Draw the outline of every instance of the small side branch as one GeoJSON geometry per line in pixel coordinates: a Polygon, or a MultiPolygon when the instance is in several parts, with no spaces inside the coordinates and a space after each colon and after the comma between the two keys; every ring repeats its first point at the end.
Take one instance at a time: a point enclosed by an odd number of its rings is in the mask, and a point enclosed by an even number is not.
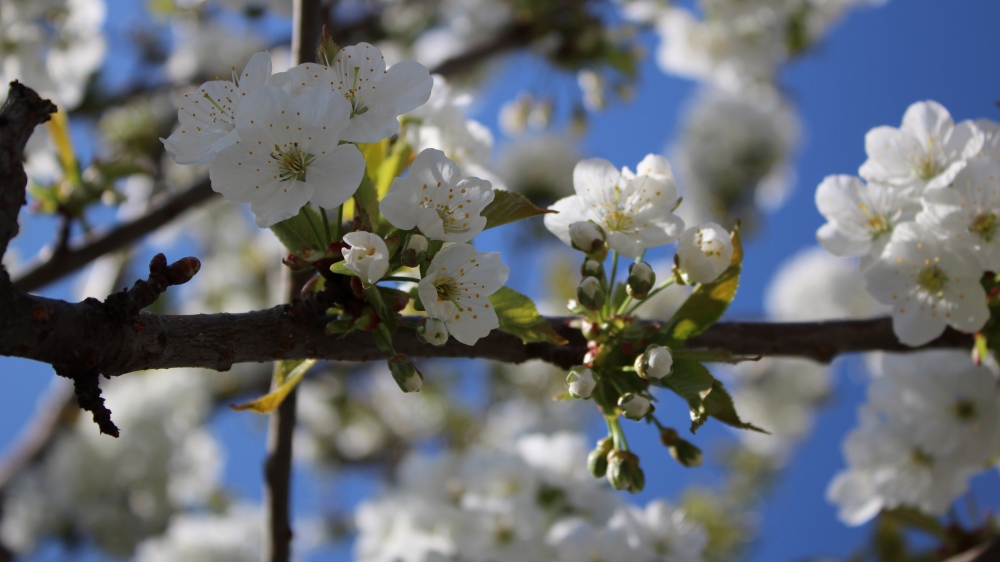
{"type": "Polygon", "coordinates": [[[36,290],[82,268],[103,255],[128,246],[167,224],[190,208],[196,207],[214,196],[209,179],[204,178],[183,191],[164,200],[142,216],[117,226],[99,235],[76,245],[68,244],[64,251],[54,254],[44,259],[36,259],[25,266],[13,282],[15,288],[20,291],[27,292],[36,290]]]}

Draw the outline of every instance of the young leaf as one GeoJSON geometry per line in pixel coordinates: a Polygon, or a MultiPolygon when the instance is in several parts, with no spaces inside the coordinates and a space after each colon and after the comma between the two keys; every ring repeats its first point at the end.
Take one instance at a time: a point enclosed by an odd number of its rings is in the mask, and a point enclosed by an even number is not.
{"type": "Polygon", "coordinates": [[[377,178],[373,180],[379,200],[385,197],[391,187],[393,180],[401,174],[412,161],[413,158],[412,151],[407,143],[401,140],[394,145],[390,154],[386,156],[377,169],[377,178]]]}
{"type": "Polygon", "coordinates": [[[569,343],[561,336],[555,332],[547,320],[539,314],[532,300],[526,296],[506,287],[503,287],[489,298],[499,319],[499,330],[518,336],[526,343],[543,341],[559,345],[569,343]]]}
{"type": "Polygon", "coordinates": [[[699,334],[719,320],[734,298],[738,288],[743,255],[738,226],[732,234],[733,252],[730,266],[713,283],[703,284],[696,288],[667,325],[673,339],[685,340],[699,334]]]}
{"type": "Polygon", "coordinates": [[[715,380],[712,385],[711,392],[704,398],[704,410],[706,415],[713,417],[726,424],[737,428],[755,431],[762,433],[769,434],[769,432],[742,420],[738,415],[731,397],[720,381],[715,380]]]}
{"type": "Polygon", "coordinates": [[[353,197],[356,205],[364,212],[367,217],[368,223],[375,227],[378,225],[379,211],[379,203],[377,194],[368,175],[364,175],[360,185],[353,197]]]}
{"type": "Polygon", "coordinates": [[[318,239],[312,225],[322,226],[322,217],[308,205],[304,205],[300,210],[298,215],[274,225],[270,228],[286,248],[293,253],[298,253],[306,249],[319,251],[326,246],[318,239]]]}
{"type": "Polygon", "coordinates": [[[661,381],[664,385],[686,400],[693,411],[702,409],[703,402],[713,389],[714,378],[707,369],[700,362],[690,359],[677,357],[674,361],[672,373],[661,381]]]}
{"type": "Polygon", "coordinates": [[[487,218],[486,230],[497,226],[545,214],[558,212],[552,210],[539,208],[522,195],[510,191],[496,189],[494,193],[494,200],[483,210],[482,215],[487,218]]]}
{"type": "Polygon", "coordinates": [[[315,359],[280,361],[276,363],[273,379],[274,390],[255,400],[237,405],[230,405],[231,409],[238,411],[248,410],[260,414],[267,414],[275,411],[291,391],[301,380],[307,371],[316,363],[315,359]]]}
{"type": "Polygon", "coordinates": [[[355,272],[346,267],[346,261],[337,262],[330,266],[330,270],[332,273],[349,276],[358,276],[355,272]]]}

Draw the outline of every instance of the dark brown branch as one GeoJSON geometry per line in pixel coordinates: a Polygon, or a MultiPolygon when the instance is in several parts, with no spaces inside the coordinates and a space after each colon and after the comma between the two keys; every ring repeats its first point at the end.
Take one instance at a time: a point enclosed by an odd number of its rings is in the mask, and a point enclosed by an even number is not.
{"type": "MultiPolygon", "coordinates": [[[[18,293],[10,313],[10,328],[0,331],[0,354],[28,358],[52,364],[70,360],[83,361],[109,376],[147,369],[193,367],[226,370],[235,363],[311,358],[342,361],[369,361],[389,357],[377,349],[370,334],[355,331],[345,337],[325,335],[325,311],[328,303],[321,292],[306,300],[248,313],[177,316],[140,313],[132,324],[124,326],[110,321],[105,311],[86,302],[77,304],[18,293]]],[[[690,346],[726,350],[743,355],[765,355],[803,357],[827,362],[838,354],[878,350],[912,351],[896,340],[889,318],[805,323],[721,322],[689,341],[690,346]]],[[[580,362],[586,346],[578,331],[566,325],[568,319],[554,318],[549,321],[571,343],[561,346],[544,343],[524,344],[514,336],[496,330],[470,347],[452,340],[440,348],[421,343],[412,329],[402,328],[393,340],[396,350],[411,357],[449,357],[486,358],[515,364],[537,358],[566,368],[580,362]]],[[[972,347],[972,337],[950,329],[925,347],[972,347]]]]}
{"type": "Polygon", "coordinates": [[[64,252],[55,254],[43,260],[37,259],[26,265],[23,270],[14,281],[14,285],[17,290],[26,292],[36,290],[82,268],[103,255],[125,247],[162,227],[191,208],[195,207],[208,200],[214,195],[209,180],[205,178],[197,182],[180,193],[169,197],[154,205],[152,209],[145,214],[77,245],[71,245],[64,252]]]}
{"type": "Polygon", "coordinates": [[[49,120],[51,114],[57,111],[54,104],[39,97],[35,92],[16,81],[10,84],[7,98],[0,110],[0,258],[5,254],[9,241],[18,234],[17,216],[25,202],[25,191],[27,179],[21,164],[21,158],[26,144],[36,126],[49,120]]]}

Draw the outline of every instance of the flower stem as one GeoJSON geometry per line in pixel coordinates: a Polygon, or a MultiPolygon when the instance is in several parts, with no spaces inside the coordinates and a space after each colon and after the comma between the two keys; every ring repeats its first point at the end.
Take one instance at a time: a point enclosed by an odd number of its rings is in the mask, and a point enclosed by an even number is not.
{"type": "Polygon", "coordinates": [[[619,255],[617,251],[612,251],[612,265],[605,309],[605,315],[609,315],[612,309],[615,291],[616,274],[617,272],[619,255]]]}
{"type": "Polygon", "coordinates": [[[307,210],[303,213],[307,220],[316,238],[317,243],[319,244],[319,249],[324,247],[323,241],[324,239],[312,218],[310,212],[307,210]]]}
{"type": "Polygon", "coordinates": [[[334,241],[341,241],[341,232],[343,221],[343,204],[338,206],[337,213],[337,220],[334,226],[334,235],[333,237],[334,241]]]}
{"type": "Polygon", "coordinates": [[[643,300],[636,302],[634,306],[625,313],[626,316],[631,315],[645,302],[646,302],[651,298],[664,289],[674,284],[675,280],[671,277],[666,280],[659,286],[648,294],[643,300]]]}
{"type": "Polygon", "coordinates": [[[326,211],[326,209],[320,206],[320,210],[324,225],[324,232],[326,236],[326,243],[328,247],[332,243],[330,225],[326,211]]]}

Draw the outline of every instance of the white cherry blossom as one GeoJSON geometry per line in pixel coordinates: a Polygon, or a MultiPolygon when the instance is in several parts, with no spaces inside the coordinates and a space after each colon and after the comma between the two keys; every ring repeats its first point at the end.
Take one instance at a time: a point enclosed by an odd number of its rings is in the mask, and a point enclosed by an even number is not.
{"type": "Polygon", "coordinates": [[[1000,161],[986,158],[979,158],[969,161],[948,187],[928,190],[923,194],[924,209],[916,219],[927,226],[940,237],[950,240],[955,246],[968,249],[983,268],[989,271],[1000,271],[1000,161]]]}
{"type": "MultiPolygon", "coordinates": [[[[402,133],[412,148],[419,152],[429,148],[434,148],[443,151],[447,157],[453,160],[468,172],[474,171],[480,177],[488,177],[489,173],[485,166],[490,157],[494,140],[489,128],[477,121],[466,118],[466,111],[473,98],[467,94],[455,92],[445,79],[439,75],[434,75],[431,95],[427,102],[401,117],[404,127],[402,133]]],[[[490,178],[498,186],[499,183],[490,178]]]]}
{"type": "Polygon", "coordinates": [[[395,64],[387,69],[384,57],[378,48],[367,43],[341,48],[329,66],[309,63],[300,65],[289,70],[288,83],[293,94],[306,87],[324,87],[342,95],[350,104],[350,123],[342,138],[350,142],[375,142],[396,134],[399,128],[397,116],[411,111],[428,101],[433,84],[427,69],[417,61],[406,61],[395,64]]]}
{"type": "Polygon", "coordinates": [[[166,139],[161,139],[168,153],[178,164],[210,164],[222,149],[235,143],[239,138],[236,128],[238,110],[248,96],[262,86],[267,85],[271,76],[272,66],[270,54],[266,52],[254,54],[238,76],[233,68],[233,81],[216,80],[203,83],[196,91],[185,95],[179,100],[178,115],[180,126],[166,139]]]}
{"type": "Polygon", "coordinates": [[[987,367],[974,364],[968,352],[963,350],[934,350],[911,354],[883,354],[881,374],[874,379],[868,389],[870,407],[886,414],[909,429],[911,439],[927,452],[975,467],[986,467],[990,458],[999,452],[998,442],[1000,423],[1000,394],[995,377],[987,367]]]}
{"type": "Polygon", "coordinates": [[[708,543],[708,536],[705,530],[697,523],[688,518],[683,510],[676,508],[664,500],[655,500],[646,505],[645,509],[630,505],[620,507],[608,522],[608,529],[619,529],[625,532],[630,547],[640,553],[641,560],[667,560],[671,562],[702,562],[703,552],[708,543]]]}
{"type": "Polygon", "coordinates": [[[701,226],[687,229],[680,237],[677,253],[681,274],[687,283],[691,284],[700,283],[710,283],[715,280],[729,267],[734,249],[729,233],[719,225],[714,223],[709,223],[701,226]]]}
{"type": "Polygon", "coordinates": [[[675,241],[682,234],[684,223],[673,212],[680,198],[669,164],[663,157],[654,156],[652,161],[647,157],[640,171],[651,175],[633,175],[626,169],[624,174],[603,158],[579,161],[574,171],[574,185],[576,195],[559,200],[551,208],[559,213],[546,215],[544,220],[547,228],[568,245],[572,245],[569,229],[572,224],[579,221],[594,221],[606,234],[606,239],[610,247],[626,257],[633,258],[639,257],[645,249],[660,246],[675,241]]]}
{"type": "Polygon", "coordinates": [[[868,158],[859,170],[859,174],[867,180],[898,187],[912,187],[920,191],[925,188],[946,187],[965,165],[967,160],[977,155],[983,149],[984,135],[972,121],[964,121],[955,125],[947,109],[933,101],[913,103],[906,111],[900,128],[885,126],[877,127],[869,131],[864,139],[868,158]]]}
{"type": "Polygon", "coordinates": [[[394,226],[403,230],[419,228],[422,234],[431,239],[453,242],[468,242],[485,228],[487,219],[479,214],[495,198],[491,182],[474,177],[463,178],[460,168],[440,150],[428,149],[420,153],[413,162],[406,177],[394,179],[390,190],[380,204],[380,212],[394,226]]]}
{"type": "Polygon", "coordinates": [[[880,418],[866,407],[861,407],[859,415],[862,425],[847,436],[843,448],[850,468],[838,474],[827,488],[827,499],[840,506],[839,518],[848,525],[859,525],[874,517],[882,509],[892,509],[901,505],[914,507],[932,515],[943,515],[955,499],[967,490],[970,476],[981,469],[958,462],[946,456],[937,456],[926,451],[913,441],[907,428],[898,426],[880,418]]]}
{"type": "Polygon", "coordinates": [[[380,280],[387,272],[389,267],[389,252],[383,239],[377,235],[370,232],[356,231],[343,235],[343,241],[351,246],[342,250],[346,267],[355,273],[367,285],[373,284],[380,280]]]}
{"type": "Polygon", "coordinates": [[[497,316],[488,297],[501,288],[508,278],[509,268],[500,261],[500,253],[481,253],[469,244],[455,244],[441,249],[431,262],[425,275],[418,285],[419,295],[429,317],[441,320],[446,324],[449,334],[463,344],[471,345],[500,326],[497,316]]]}
{"type": "Polygon", "coordinates": [[[817,207],[828,222],[817,231],[817,240],[832,254],[843,257],[868,257],[862,264],[863,268],[880,255],[882,250],[888,242],[894,227],[901,222],[912,221],[920,209],[920,203],[908,191],[872,182],[866,183],[859,178],[846,175],[829,175],[821,182],[817,189],[815,197],[817,207]]]}
{"type": "Polygon", "coordinates": [[[880,258],[865,273],[866,288],[878,302],[892,306],[893,329],[900,341],[911,346],[917,346],[930,341],[942,333],[947,324],[966,333],[980,330],[990,316],[986,303],[986,295],[979,281],[981,269],[916,223],[904,223],[895,228],[890,241],[880,258]]]}
{"type": "Polygon", "coordinates": [[[210,174],[213,189],[232,201],[250,203],[258,226],[265,228],[296,215],[308,201],[324,208],[335,208],[351,197],[357,188],[365,171],[365,162],[359,150],[353,145],[337,145],[348,124],[350,107],[342,97],[325,88],[309,88],[296,98],[274,86],[263,86],[243,100],[235,125],[239,140],[223,149],[212,164],[210,174]]]}

